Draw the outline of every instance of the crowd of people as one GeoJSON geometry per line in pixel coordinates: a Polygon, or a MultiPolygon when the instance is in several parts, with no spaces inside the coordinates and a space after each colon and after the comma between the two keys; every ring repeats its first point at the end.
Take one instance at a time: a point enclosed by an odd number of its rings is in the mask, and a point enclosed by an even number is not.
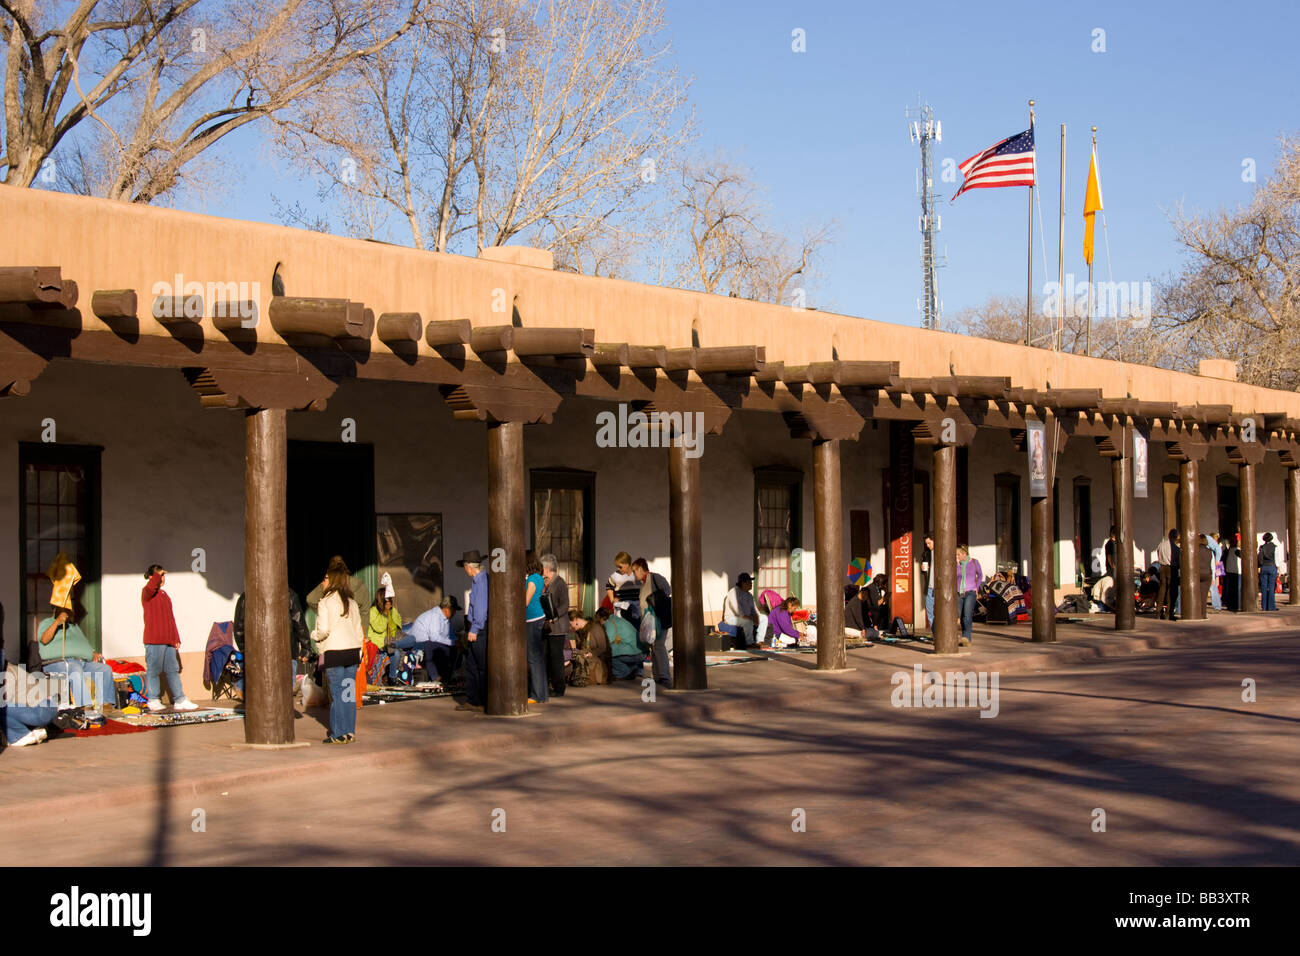
{"type": "MultiPolygon", "coordinates": [[[[458,710],[482,711],[486,702],[487,647],[492,629],[488,596],[489,569],[483,553],[472,549],[456,562],[472,582],[467,609],[451,594],[407,624],[397,610],[391,577],[384,575],[372,602],[365,582],[336,555],[305,603],[316,614],[314,627],[308,629],[302,601],[290,590],[288,608],[293,663],[329,690],[328,745],[355,741],[358,685],[367,673],[373,682],[411,683],[411,666],[422,667],[435,690],[464,690],[458,710]]],[[[616,555],[600,607],[592,616],[570,606],[569,591],[555,555],[527,552],[520,594],[527,628],[528,703],[539,704],[564,694],[567,687],[642,679],[648,659],[655,682],[671,685],[672,592],[668,580],[622,550],[616,555]]],[[[60,698],[7,704],[2,728],[10,746],[27,746],[44,741],[59,706],[71,698],[93,716],[114,702],[114,671],[80,628],[81,611],[71,595],[81,575],[62,552],[47,571],[53,585],[50,614],[39,623],[28,656],[45,675],[59,678],[60,698]]],[[[817,627],[796,597],[767,589],[755,600],[753,576],[742,571],[724,599],[718,629],[744,648],[785,649],[817,644],[817,627]]],[[[145,710],[161,712],[164,679],[175,711],[195,710],[181,685],[180,637],[162,565],[149,566],[142,591],[145,710]]],[[[962,543],[953,554],[962,646],[971,645],[974,620],[1008,624],[1028,618],[1032,605],[1030,582],[1009,565],[986,578],[980,563],[962,543]]],[[[1172,528],[1156,549],[1154,563],[1135,576],[1136,608],[1174,621],[1181,613],[1181,574],[1184,560],[1177,530],[1172,528]]],[[[1241,610],[1241,547],[1238,535],[1229,543],[1217,533],[1199,536],[1196,559],[1207,602],[1213,609],[1241,610]]],[[[892,617],[886,575],[876,575],[862,587],[847,585],[844,592],[845,636],[866,642],[899,625],[892,617]]],[[[1262,611],[1276,610],[1279,555],[1272,533],[1266,533],[1256,553],[1262,611]]],[[[1104,572],[1090,588],[1088,611],[1115,612],[1116,535],[1113,527],[1104,549],[1104,572]]],[[[927,536],[919,567],[926,577],[925,614],[932,625],[934,613],[935,540],[927,536]]],[[[244,595],[238,596],[232,637],[239,652],[245,649],[244,595]]]]}

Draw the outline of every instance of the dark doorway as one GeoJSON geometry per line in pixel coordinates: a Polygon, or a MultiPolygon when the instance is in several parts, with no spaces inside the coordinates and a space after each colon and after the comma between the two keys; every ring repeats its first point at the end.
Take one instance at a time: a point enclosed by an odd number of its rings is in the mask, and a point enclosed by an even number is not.
{"type": "Polygon", "coordinates": [[[1217,509],[1218,519],[1217,528],[1223,541],[1230,542],[1234,540],[1233,536],[1238,533],[1239,521],[1239,509],[1238,484],[1225,476],[1219,476],[1217,483],[1217,509]]]}
{"type": "Polygon", "coordinates": [[[1091,486],[1087,480],[1076,479],[1074,487],[1075,503],[1074,511],[1075,523],[1074,532],[1076,552],[1076,583],[1080,585],[1097,573],[1093,559],[1093,541],[1091,533],[1092,524],[1091,503],[1091,486]]]}
{"type": "Polygon", "coordinates": [[[320,583],[332,555],[341,555],[352,572],[363,578],[372,598],[377,586],[377,557],[373,445],[351,443],[292,441],[288,442],[287,519],[289,586],[304,599],[320,583]]]}

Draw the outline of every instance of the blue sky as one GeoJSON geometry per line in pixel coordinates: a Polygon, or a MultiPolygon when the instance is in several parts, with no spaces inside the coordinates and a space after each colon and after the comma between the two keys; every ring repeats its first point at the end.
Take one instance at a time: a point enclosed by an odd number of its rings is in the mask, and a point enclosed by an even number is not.
{"type": "MultiPolygon", "coordinates": [[[[935,167],[943,226],[938,243],[949,259],[938,279],[946,317],[997,294],[1022,296],[1025,288],[1026,188],[976,190],[947,205],[958,184],[940,181],[944,157],[958,162],[1027,126],[1027,99],[1037,101],[1038,162],[1048,261],[1044,263],[1035,226],[1036,288],[1056,274],[1060,123],[1067,123],[1066,270],[1083,279],[1081,211],[1093,124],[1097,126],[1100,169],[1114,279],[1140,281],[1176,269],[1182,258],[1167,215],[1179,205],[1201,211],[1247,202],[1255,185],[1242,181],[1242,160],[1253,157],[1261,182],[1271,170],[1278,134],[1300,131],[1295,43],[1300,31],[1300,4],[1283,0],[1256,2],[932,3],[922,7],[892,3],[665,0],[669,32],[681,70],[691,77],[703,151],[719,151],[749,168],[765,190],[773,219],[794,231],[804,222],[835,217],[840,227],[809,305],[887,321],[917,325],[920,270],[915,181],[920,151],[909,142],[904,110],[923,95],[944,125],[935,167]],[[791,51],[791,31],[805,30],[806,53],[791,51]],[[1096,28],[1105,30],[1105,52],[1092,52],[1096,28]]],[[[246,138],[233,147],[254,153],[243,188],[205,207],[214,214],[275,221],[268,196],[311,200],[310,188],[261,165],[266,155],[246,138]]],[[[1105,247],[1098,231],[1097,278],[1107,278],[1105,247]]]]}

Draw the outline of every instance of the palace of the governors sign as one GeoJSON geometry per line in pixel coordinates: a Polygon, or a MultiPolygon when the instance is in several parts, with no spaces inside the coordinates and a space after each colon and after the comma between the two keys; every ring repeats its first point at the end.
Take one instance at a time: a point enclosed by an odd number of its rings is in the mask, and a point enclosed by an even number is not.
{"type": "MultiPolygon", "coordinates": [[[[672,581],[675,688],[705,687],[704,636],[736,574],[750,570],[761,588],[797,593],[819,613],[818,669],[845,668],[842,591],[847,563],[860,558],[889,575],[894,614],[917,621],[925,587],[917,566],[922,534],[933,534],[939,570],[952,569],[955,546],[967,542],[986,570],[1012,563],[1031,576],[1035,607],[1074,583],[1076,563],[1099,551],[1112,524],[1119,530],[1116,628],[1132,628],[1132,570],[1176,526],[1186,551],[1202,531],[1240,532],[1244,543],[1272,530],[1287,556],[1297,540],[1299,395],[1238,384],[1232,363],[1205,361],[1196,376],[842,316],[554,271],[549,254],[505,246],[471,258],[30,189],[0,187],[0,525],[17,546],[0,551],[0,590],[7,655],[16,661],[42,615],[40,582],[54,550],[67,550],[83,573],[84,629],[110,657],[141,656],[140,590],[144,568],[163,562],[182,634],[186,681],[197,680],[207,633],[247,591],[247,740],[268,746],[293,740],[285,589],[311,590],[334,552],[374,578],[377,521],[393,514],[438,519],[441,586],[463,597],[469,583],[451,561],[464,550],[485,549],[501,559],[491,578],[488,714],[509,715],[527,711],[522,583],[526,548],[557,552],[577,603],[597,604],[615,552],[643,555],[672,581]],[[623,406],[662,422],[700,422],[704,443],[663,440],[637,447],[597,440],[599,415],[623,406]],[[1134,509],[1134,448],[1149,490],[1134,509]]],[[[957,650],[955,573],[935,574],[935,653],[957,650]]],[[[1195,562],[1184,563],[1182,604],[1188,618],[1203,613],[1195,562]]],[[[1253,546],[1243,546],[1244,606],[1257,608],[1253,546]]],[[[1055,640],[1053,614],[1033,614],[1033,640],[1055,640]]]]}

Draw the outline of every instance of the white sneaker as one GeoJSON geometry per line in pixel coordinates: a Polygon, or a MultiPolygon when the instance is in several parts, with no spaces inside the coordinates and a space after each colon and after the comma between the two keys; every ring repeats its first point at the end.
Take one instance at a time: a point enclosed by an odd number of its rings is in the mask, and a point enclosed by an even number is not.
{"type": "Polygon", "coordinates": [[[163,711],[166,709],[160,699],[150,699],[147,703],[148,710],[155,713],[163,711]]]}
{"type": "Polygon", "coordinates": [[[46,740],[47,736],[44,728],[38,728],[28,732],[27,734],[10,744],[11,747],[24,747],[38,744],[46,740]]]}
{"type": "Polygon", "coordinates": [[[173,704],[173,710],[178,711],[194,711],[200,708],[187,698],[179,702],[173,704]]]}

